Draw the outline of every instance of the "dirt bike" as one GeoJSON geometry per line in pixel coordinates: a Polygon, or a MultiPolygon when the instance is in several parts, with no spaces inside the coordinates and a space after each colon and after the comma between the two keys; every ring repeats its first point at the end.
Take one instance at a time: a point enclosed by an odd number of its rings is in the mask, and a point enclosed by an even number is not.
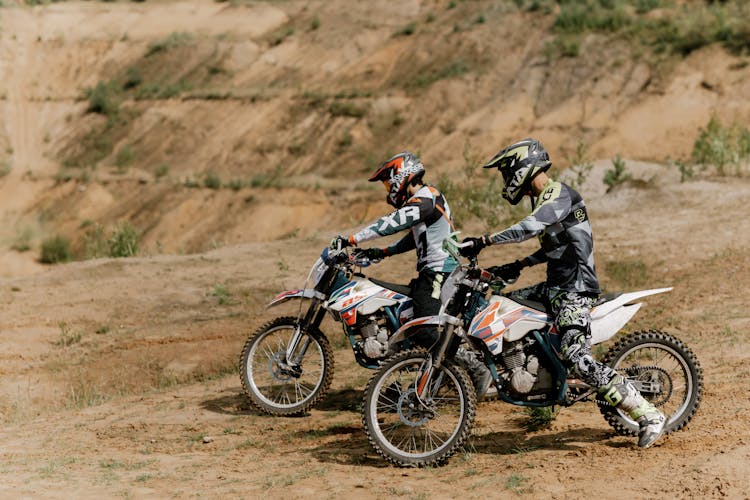
{"type": "MultiPolygon", "coordinates": [[[[471,432],[476,410],[475,392],[466,372],[453,358],[460,341],[467,341],[483,353],[486,366],[490,369],[500,399],[510,404],[529,407],[563,406],[594,399],[607,422],[621,435],[636,435],[640,426],[626,414],[603,401],[597,400],[596,390],[579,380],[570,378],[559,354],[560,337],[544,305],[521,299],[515,300],[499,293],[507,283],[478,267],[474,256],[468,264],[459,266],[445,281],[441,295],[442,308],[437,316],[421,318],[422,322],[439,328],[440,340],[431,351],[408,350],[396,354],[383,363],[367,385],[362,410],[362,419],[370,443],[378,453],[391,463],[401,466],[430,466],[443,464],[460,448],[471,432]]],[[[640,331],[623,336],[607,352],[602,361],[628,378],[642,394],[667,416],[665,434],[682,429],[695,414],[702,396],[702,372],[696,357],[683,342],[671,335],[658,331],[640,331]]],[[[610,339],[636,314],[642,304],[633,302],[644,297],[669,291],[670,287],[603,297],[591,311],[592,346],[610,339]]],[[[443,246],[459,260],[457,244],[447,244],[443,246]]]]}
{"type": "Polygon", "coordinates": [[[331,250],[326,247],[312,266],[304,288],[282,292],[267,305],[271,307],[293,299],[310,299],[306,310],[301,300],[299,315],[279,317],[262,326],[248,338],[243,348],[240,360],[240,371],[243,389],[257,408],[272,415],[296,415],[304,413],[321,401],[328,391],[334,371],[334,359],[329,340],[319,327],[327,311],[336,321],[342,323],[358,364],[373,370],[384,360],[399,349],[413,347],[413,338],[418,332],[417,327],[398,330],[412,319],[413,311],[409,286],[390,283],[362,275],[355,269],[368,266],[371,262],[366,257],[349,254],[346,249],[331,250]]]}

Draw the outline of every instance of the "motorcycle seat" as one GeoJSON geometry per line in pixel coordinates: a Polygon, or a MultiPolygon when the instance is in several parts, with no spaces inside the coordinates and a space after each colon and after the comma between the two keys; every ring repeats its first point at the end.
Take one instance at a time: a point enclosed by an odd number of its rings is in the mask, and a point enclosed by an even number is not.
{"type": "Polygon", "coordinates": [[[549,315],[551,314],[551,312],[545,303],[528,299],[523,299],[514,297],[510,297],[513,301],[531,308],[541,312],[543,312],[549,315]]]}
{"type": "Polygon", "coordinates": [[[407,285],[395,284],[373,278],[367,278],[372,282],[380,286],[389,290],[394,291],[402,295],[411,296],[411,288],[407,285]]]}

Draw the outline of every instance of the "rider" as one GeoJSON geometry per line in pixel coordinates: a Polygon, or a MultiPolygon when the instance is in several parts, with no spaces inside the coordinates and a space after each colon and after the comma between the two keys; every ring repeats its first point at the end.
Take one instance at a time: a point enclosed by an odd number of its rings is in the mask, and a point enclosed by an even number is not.
{"type": "MultiPolygon", "coordinates": [[[[454,228],[449,206],[442,193],[434,187],[423,183],[425,169],[419,158],[406,150],[384,162],[370,178],[369,182],[382,181],[387,191],[386,201],[396,209],[350,236],[336,236],[331,242],[331,248],[355,246],[363,242],[410,229],[410,233],[386,248],[355,249],[356,254],[375,260],[416,249],[418,277],[410,282],[415,318],[437,315],[442,304],[439,299],[443,281],[457,266],[456,260],[442,248],[442,241],[449,237],[454,228]]],[[[485,393],[491,382],[491,374],[482,362],[471,352],[460,348],[457,357],[469,369],[479,398],[485,393]]],[[[423,332],[419,339],[420,345],[429,349],[437,340],[437,330],[431,329],[423,332]]]]}
{"type": "Polygon", "coordinates": [[[505,182],[502,197],[515,206],[526,194],[531,198],[532,213],[519,222],[502,231],[475,238],[465,238],[463,242],[472,244],[460,250],[464,256],[476,255],[486,246],[497,244],[516,243],[538,236],[541,244],[541,249],[519,260],[489,270],[507,281],[517,278],[523,268],[547,262],[547,281],[510,293],[511,297],[528,298],[547,304],[555,318],[555,325],[561,336],[561,354],[570,367],[587,383],[597,389],[608,403],[623,410],[640,425],[638,446],[648,448],[662,435],[666,418],[654,405],[641,396],[633,384],[608,366],[595,360],[591,355],[590,310],[597,300],[600,290],[594,264],[592,231],[584,202],[579,193],[564,183],[552,180],[545,173],[551,165],[548,153],[537,140],[528,138],[500,150],[483,168],[498,168],[505,182]]]}

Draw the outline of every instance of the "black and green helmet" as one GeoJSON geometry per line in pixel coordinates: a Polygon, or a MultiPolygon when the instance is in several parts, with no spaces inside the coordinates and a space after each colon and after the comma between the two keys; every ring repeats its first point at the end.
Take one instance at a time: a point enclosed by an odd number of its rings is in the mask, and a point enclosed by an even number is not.
{"type": "Polygon", "coordinates": [[[502,174],[504,181],[502,196],[510,203],[514,205],[518,204],[522,197],[529,192],[531,181],[540,173],[544,172],[550,168],[551,164],[548,153],[538,140],[527,138],[506,147],[494,156],[490,161],[485,164],[483,168],[497,168],[502,174]]]}

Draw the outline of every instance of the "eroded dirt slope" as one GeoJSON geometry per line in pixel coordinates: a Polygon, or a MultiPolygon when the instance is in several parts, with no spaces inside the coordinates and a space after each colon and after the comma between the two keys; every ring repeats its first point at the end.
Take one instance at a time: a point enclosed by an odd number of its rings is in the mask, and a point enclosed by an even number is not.
{"type": "Polygon", "coordinates": [[[225,244],[275,240],[291,235],[314,238],[324,231],[361,222],[378,210],[383,195],[364,180],[372,168],[391,153],[407,148],[421,152],[434,183],[441,174],[453,174],[466,164],[465,153],[484,160],[509,142],[531,134],[543,140],[558,167],[568,166],[580,142],[588,147],[588,158],[626,158],[656,161],[687,158],[699,130],[714,112],[724,121],[748,122],[750,69],[745,59],[712,45],[683,58],[660,60],[647,48],[634,48],[624,41],[600,33],[582,38],[579,57],[556,57],[547,49],[554,38],[554,14],[519,10],[512,2],[427,0],[356,2],[345,0],[265,2],[155,1],[136,3],[67,2],[33,7],[10,1],[0,10],[0,148],[0,160],[11,169],[0,181],[2,205],[0,264],[6,276],[35,271],[40,242],[57,233],[70,240],[77,257],[86,255],[85,234],[99,223],[107,232],[118,222],[128,221],[140,232],[145,251],[175,253],[203,251],[225,244]]]}

